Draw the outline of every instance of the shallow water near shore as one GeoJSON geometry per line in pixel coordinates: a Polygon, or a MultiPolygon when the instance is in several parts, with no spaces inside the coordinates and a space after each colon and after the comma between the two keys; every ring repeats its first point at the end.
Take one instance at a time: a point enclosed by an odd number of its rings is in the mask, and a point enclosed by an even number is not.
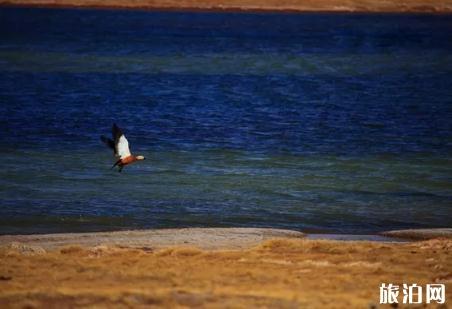
{"type": "Polygon", "coordinates": [[[200,226],[243,226],[274,227],[316,232],[366,234],[390,229],[451,226],[452,218],[452,106],[451,102],[452,74],[452,15],[424,15],[276,14],[159,13],[151,12],[1,8],[0,14],[0,141],[2,145],[2,159],[0,167],[0,233],[36,233],[200,226]],[[100,134],[108,134],[113,121],[123,127],[134,152],[145,155],[147,160],[127,168],[120,174],[110,169],[113,159],[110,152],[99,141],[100,134]]]}

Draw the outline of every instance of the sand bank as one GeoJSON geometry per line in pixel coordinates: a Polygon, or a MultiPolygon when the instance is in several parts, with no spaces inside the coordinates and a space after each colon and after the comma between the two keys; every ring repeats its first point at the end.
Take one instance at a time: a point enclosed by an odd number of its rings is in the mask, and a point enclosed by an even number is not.
{"type": "Polygon", "coordinates": [[[203,249],[237,249],[248,248],[256,245],[265,240],[273,238],[302,238],[304,234],[296,231],[277,229],[255,228],[182,228],[178,229],[164,229],[87,233],[72,233],[33,235],[6,235],[0,236],[0,247],[13,242],[18,242],[22,244],[37,246],[46,250],[68,245],[76,244],[90,247],[99,245],[118,246],[125,246],[133,248],[158,248],[172,246],[194,246],[203,249]]]}
{"type": "Polygon", "coordinates": [[[446,284],[446,296],[448,300],[452,299],[452,240],[444,239],[402,243],[350,241],[312,240],[294,237],[268,240],[246,249],[230,250],[204,250],[190,246],[175,246],[163,248],[127,248],[110,245],[87,247],[75,245],[54,249],[26,250],[18,244],[0,247],[0,308],[65,308],[78,306],[102,308],[121,307],[145,308],[154,307],[182,307],[198,308],[202,307],[229,308],[271,307],[286,308],[326,308],[334,304],[334,308],[371,308],[379,302],[379,287],[383,281],[396,284],[411,283],[422,285],[435,282],[446,284]]]}
{"type": "Polygon", "coordinates": [[[139,9],[162,10],[225,11],[275,11],[298,12],[444,12],[452,12],[452,0],[411,0],[389,1],[367,0],[195,0],[137,0],[133,1],[111,0],[61,0],[57,1],[51,0],[0,0],[0,5],[27,6],[56,7],[82,7],[105,8],[118,8],[139,9]]]}
{"type": "Polygon", "coordinates": [[[245,249],[257,245],[263,241],[275,238],[301,238],[306,237],[313,240],[369,241],[377,241],[390,242],[408,240],[417,240],[437,238],[452,238],[452,228],[434,229],[423,229],[401,230],[384,232],[379,235],[320,234],[305,234],[299,231],[265,228],[180,228],[178,229],[163,229],[82,233],[41,234],[25,235],[0,235],[0,247],[15,243],[19,243],[26,246],[34,246],[47,250],[75,244],[87,247],[92,247],[102,245],[135,248],[161,248],[171,246],[192,246],[202,249],[212,250],[225,249],[245,249]]]}

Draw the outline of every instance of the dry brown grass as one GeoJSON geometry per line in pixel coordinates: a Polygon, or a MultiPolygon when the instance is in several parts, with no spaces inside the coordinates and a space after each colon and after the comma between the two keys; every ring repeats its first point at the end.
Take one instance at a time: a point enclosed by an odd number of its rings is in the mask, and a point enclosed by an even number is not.
{"type": "Polygon", "coordinates": [[[391,0],[387,1],[375,0],[131,0],[127,1],[119,0],[12,0],[0,0],[0,4],[32,5],[45,6],[117,7],[130,8],[166,9],[235,10],[270,10],[275,11],[279,10],[294,11],[349,11],[372,12],[450,12],[452,9],[452,0],[391,0]]]}
{"type": "Polygon", "coordinates": [[[53,306],[60,308],[78,306],[105,308],[112,307],[150,307],[154,306],[177,307],[232,307],[236,308],[267,307],[297,308],[301,307],[318,308],[332,307],[341,308],[365,308],[378,302],[380,284],[384,282],[397,284],[408,283],[426,284],[436,282],[445,283],[448,300],[452,298],[452,240],[434,240],[402,244],[285,239],[273,239],[249,250],[231,251],[206,251],[191,247],[174,247],[157,250],[146,248],[136,249],[102,246],[87,248],[75,245],[48,252],[36,251],[32,254],[18,246],[3,247],[0,251],[0,307],[28,308],[53,306]]]}

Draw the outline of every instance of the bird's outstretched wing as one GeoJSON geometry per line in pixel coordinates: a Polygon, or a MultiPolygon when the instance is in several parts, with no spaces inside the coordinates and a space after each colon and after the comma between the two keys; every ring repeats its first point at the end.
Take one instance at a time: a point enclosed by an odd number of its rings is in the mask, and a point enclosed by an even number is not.
{"type": "Polygon", "coordinates": [[[114,142],[114,145],[115,155],[121,159],[125,158],[131,155],[129,147],[129,144],[125,136],[119,127],[115,124],[113,124],[112,131],[113,138],[114,142]]]}
{"type": "Polygon", "coordinates": [[[115,151],[115,145],[114,141],[110,139],[103,135],[100,137],[102,141],[103,142],[110,148],[115,151]]]}

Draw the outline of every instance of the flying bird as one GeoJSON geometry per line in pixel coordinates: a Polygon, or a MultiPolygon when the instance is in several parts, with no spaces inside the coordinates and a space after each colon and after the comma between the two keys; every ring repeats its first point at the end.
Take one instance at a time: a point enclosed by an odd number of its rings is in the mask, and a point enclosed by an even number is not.
{"type": "Polygon", "coordinates": [[[112,131],[112,140],[102,135],[101,139],[109,148],[113,149],[115,157],[119,158],[112,167],[113,168],[117,166],[119,167],[118,171],[121,172],[124,166],[128,165],[140,160],[145,160],[145,157],[141,155],[136,156],[131,154],[128,141],[125,136],[121,129],[115,124],[113,124],[112,131]]]}

